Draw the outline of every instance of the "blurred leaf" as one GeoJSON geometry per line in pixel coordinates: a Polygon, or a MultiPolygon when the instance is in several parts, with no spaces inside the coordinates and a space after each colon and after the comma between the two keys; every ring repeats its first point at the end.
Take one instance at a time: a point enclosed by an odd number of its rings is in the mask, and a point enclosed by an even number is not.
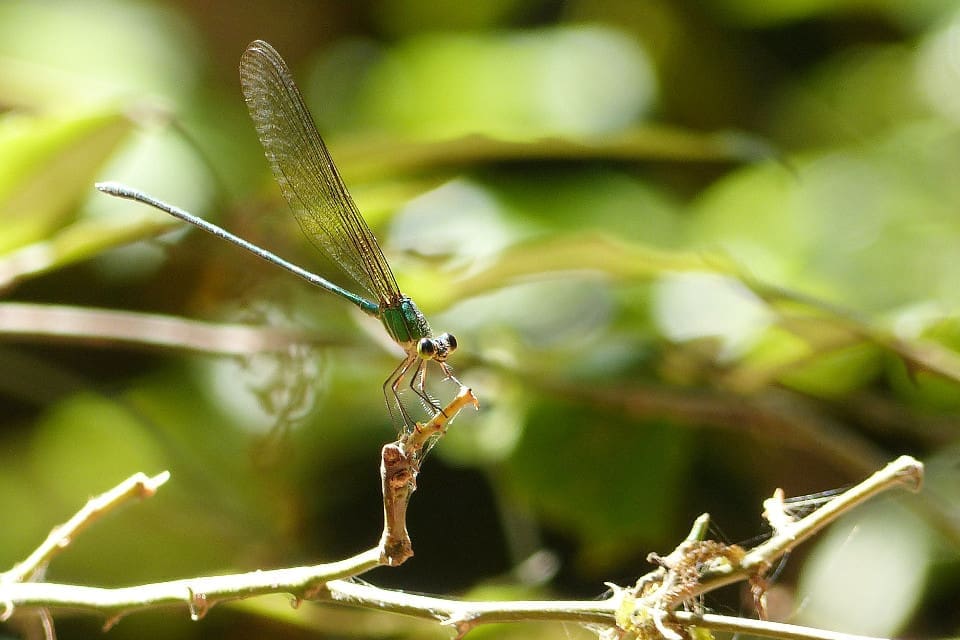
{"type": "Polygon", "coordinates": [[[776,166],[742,168],[708,188],[698,203],[692,233],[698,245],[722,248],[751,274],[763,274],[763,278],[860,312],[887,312],[903,305],[934,298],[953,306],[960,304],[960,296],[953,284],[960,275],[960,227],[955,223],[960,197],[957,181],[939,178],[946,171],[960,170],[957,133],[952,127],[927,123],[905,128],[867,147],[845,148],[810,154],[796,161],[793,175],[776,166]]]}
{"type": "Polygon", "coordinates": [[[710,340],[719,348],[718,357],[727,361],[738,358],[774,319],[774,315],[765,302],[739,280],[719,273],[695,272],[667,273],[655,283],[652,314],[662,335],[673,341],[682,342],[710,340]]]}
{"type": "MultiPolygon", "coordinates": [[[[636,176],[626,166],[586,170],[582,167],[556,167],[547,172],[534,169],[537,178],[532,181],[529,170],[501,170],[486,172],[485,183],[506,214],[533,228],[533,234],[542,230],[555,233],[607,233],[625,242],[637,241],[659,249],[677,249],[683,247],[685,232],[684,207],[662,186],[636,176]]],[[[525,228],[521,239],[532,232],[525,228]]]]}
{"type": "Polygon", "coordinates": [[[75,214],[78,203],[91,194],[95,174],[125,138],[131,129],[131,122],[114,110],[101,110],[64,116],[37,118],[8,115],[0,122],[0,220],[3,232],[0,236],[0,253],[46,238],[49,233],[65,224],[75,214]]]}
{"type": "Polygon", "coordinates": [[[775,152],[760,139],[736,132],[703,133],[662,125],[632,127],[618,132],[592,136],[537,137],[531,140],[521,141],[490,135],[471,134],[442,140],[426,141],[412,139],[368,136],[341,140],[334,146],[333,153],[348,180],[362,180],[387,175],[428,171],[449,171],[477,164],[508,161],[608,159],[621,160],[755,161],[772,157],[775,152]]]}
{"type": "Polygon", "coordinates": [[[957,87],[960,73],[955,62],[956,31],[960,24],[960,14],[955,13],[956,7],[952,7],[950,17],[925,37],[924,41],[915,56],[915,80],[919,86],[919,94],[932,109],[954,123],[960,122],[960,94],[957,87]]]}
{"type": "Polygon", "coordinates": [[[955,378],[949,379],[939,373],[925,371],[899,359],[891,359],[886,362],[887,380],[899,397],[915,406],[930,410],[953,413],[960,411],[960,379],[955,378]]]}
{"type": "Polygon", "coordinates": [[[0,257],[0,288],[10,286],[24,279],[42,274],[95,256],[106,250],[134,241],[154,236],[175,226],[171,221],[149,217],[132,217],[125,220],[104,218],[82,221],[71,224],[56,232],[47,240],[29,245],[0,257]]]}
{"type": "Polygon", "coordinates": [[[530,505],[556,525],[591,543],[584,551],[593,563],[604,565],[643,540],[656,539],[673,526],[689,451],[684,433],[658,422],[636,422],[602,412],[558,402],[537,404],[531,412],[514,454],[506,463],[509,470],[506,479],[515,497],[530,505]]]}
{"type": "Polygon", "coordinates": [[[923,595],[923,585],[931,558],[931,543],[929,531],[902,505],[890,499],[862,507],[836,525],[816,543],[813,555],[805,564],[798,588],[798,598],[805,603],[797,616],[796,623],[823,628],[838,628],[850,633],[884,637],[899,635],[923,595]]]}
{"type": "Polygon", "coordinates": [[[754,25],[761,25],[792,21],[835,13],[864,5],[863,0],[781,0],[775,3],[770,3],[759,0],[710,0],[713,9],[727,20],[754,25]]]}
{"type": "Polygon", "coordinates": [[[472,370],[470,385],[484,391],[477,391],[483,410],[476,415],[467,414],[462,420],[469,423],[466,427],[452,426],[445,435],[441,445],[436,448],[436,455],[457,465],[481,467],[492,464],[499,464],[512,455],[523,434],[523,426],[528,408],[528,396],[514,385],[502,384],[502,380],[489,372],[472,370]]]}
{"type": "Polygon", "coordinates": [[[694,204],[690,230],[691,241],[694,247],[700,246],[715,250],[719,248],[732,256],[751,273],[763,274],[766,280],[779,283],[790,282],[797,268],[797,257],[807,251],[817,240],[805,218],[794,214],[795,205],[792,195],[797,186],[797,177],[782,166],[770,163],[742,168],[730,173],[712,184],[701,193],[694,204]]]}
{"type": "Polygon", "coordinates": [[[820,353],[813,357],[795,364],[789,369],[781,373],[779,380],[787,386],[815,396],[841,398],[846,394],[854,393],[874,378],[881,368],[881,352],[875,344],[862,343],[830,352],[820,353]]]}
{"type": "Polygon", "coordinates": [[[396,34],[402,34],[408,31],[434,31],[448,29],[464,30],[495,26],[511,14],[517,14],[524,10],[526,3],[522,0],[489,0],[479,3],[464,3],[438,4],[430,0],[390,0],[381,3],[371,15],[385,32],[396,34]]]}
{"type": "Polygon", "coordinates": [[[147,3],[131,3],[118,0],[98,0],[39,2],[28,0],[4,0],[0,5],[0,92],[6,105],[28,106],[40,110],[60,110],[65,106],[94,105],[119,98],[164,96],[166,100],[185,93],[194,85],[195,65],[190,61],[194,50],[184,22],[172,12],[147,3]]]}
{"type": "Polygon", "coordinates": [[[554,272],[587,271],[598,271],[625,281],[647,280],[668,273],[690,271],[729,273],[733,271],[732,266],[719,257],[702,254],[656,250],[636,243],[624,243],[607,235],[578,233],[570,236],[541,237],[512,247],[505,251],[482,272],[461,279],[449,290],[452,295],[471,297],[532,275],[554,272]]]}
{"type": "Polygon", "coordinates": [[[48,534],[53,524],[63,521],[67,512],[53,514],[54,509],[38,508],[38,494],[36,482],[18,448],[11,447],[0,454],[0,508],[5,514],[16,514],[15,526],[7,525],[0,528],[0,564],[5,570],[27,557],[48,534]]]}
{"type": "Polygon", "coordinates": [[[57,501],[62,505],[80,507],[88,497],[106,490],[138,470],[151,475],[162,471],[169,463],[145,430],[143,425],[123,407],[106,399],[90,395],[78,395],[56,406],[39,425],[34,440],[34,455],[31,462],[36,477],[49,479],[51,491],[62,492],[57,501]],[[111,456],[102,456],[101,451],[110,450],[111,456]],[[78,457],[85,464],[77,464],[78,457]]]}
{"type": "Polygon", "coordinates": [[[710,0],[711,9],[724,20],[755,27],[773,27],[786,23],[817,19],[837,19],[858,14],[864,18],[886,14],[906,24],[923,24],[948,11],[951,6],[950,0],[916,0],[912,2],[890,2],[886,0],[779,0],[775,3],[762,0],[710,0]]]}
{"type": "Polygon", "coordinates": [[[910,120],[929,117],[921,92],[917,90],[916,54],[911,48],[899,45],[864,47],[828,61],[807,78],[797,83],[790,83],[776,105],[772,126],[777,139],[797,148],[835,147],[844,142],[855,145],[875,135],[880,135],[910,120]]]}
{"type": "Polygon", "coordinates": [[[642,46],[625,34],[604,26],[578,26],[502,33],[420,35],[392,49],[368,75],[360,109],[380,127],[429,139],[455,137],[478,132],[520,140],[559,134],[587,135],[615,131],[635,122],[651,107],[657,91],[653,70],[642,46]]]}

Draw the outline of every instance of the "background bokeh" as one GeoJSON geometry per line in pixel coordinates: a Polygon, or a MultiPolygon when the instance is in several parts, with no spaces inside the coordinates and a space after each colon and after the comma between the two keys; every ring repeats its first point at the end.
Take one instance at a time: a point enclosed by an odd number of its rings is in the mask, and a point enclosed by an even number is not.
{"type": "MultiPolygon", "coordinates": [[[[475,598],[593,598],[648,571],[646,553],[671,551],[700,512],[711,512],[717,539],[748,544],[766,533],[760,502],[778,486],[795,496],[848,486],[904,452],[928,464],[925,491],[878,501],[844,518],[779,568],[770,593],[770,617],[847,632],[918,637],[956,636],[960,622],[960,448],[960,12],[951,0],[654,0],[434,2],[53,1],[3,0],[0,4],[0,274],[0,567],[11,567],[90,497],[135,472],[171,471],[172,479],[155,498],[112,514],[80,537],[48,567],[49,581],[110,586],[340,559],[374,545],[380,535],[379,446],[395,437],[379,387],[399,358],[379,327],[347,304],[235,249],[140,206],[97,193],[94,180],[119,180],[147,190],[347,286],[351,284],[304,240],[273,183],[240,95],[237,64],[244,47],[256,37],[273,43],[290,65],[354,197],[384,248],[403,290],[417,301],[437,330],[455,332],[462,347],[450,362],[481,399],[480,412],[465,411],[427,461],[408,515],[416,556],[402,566],[365,575],[375,585],[475,598]],[[238,357],[150,345],[150,329],[121,342],[114,334],[130,317],[98,316],[95,340],[57,337],[93,309],[304,331],[309,344],[238,357]]],[[[447,637],[447,630],[384,614],[318,607],[267,598],[215,609],[201,623],[174,609],[130,615],[109,631],[111,637],[447,637]]],[[[584,629],[546,625],[496,628],[497,637],[591,637],[584,629]]],[[[62,639],[100,634],[101,619],[67,614],[55,617],[62,639]]],[[[733,587],[705,602],[721,613],[753,615],[748,596],[733,587]]]]}

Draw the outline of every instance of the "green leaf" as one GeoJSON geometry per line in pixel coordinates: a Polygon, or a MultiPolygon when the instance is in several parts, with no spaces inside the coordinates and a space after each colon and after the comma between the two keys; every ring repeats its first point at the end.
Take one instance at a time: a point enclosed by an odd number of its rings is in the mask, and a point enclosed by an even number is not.
{"type": "Polygon", "coordinates": [[[91,194],[96,173],[126,137],[133,125],[116,110],[99,110],[65,116],[31,117],[9,115],[0,120],[0,241],[0,254],[46,238],[55,230],[64,226],[75,216],[78,203],[91,194]]]}
{"type": "Polygon", "coordinates": [[[636,243],[626,243],[606,234],[581,232],[576,234],[541,237],[514,246],[500,254],[484,271],[458,281],[456,285],[437,290],[439,294],[444,291],[457,298],[472,296],[495,289],[528,276],[575,271],[595,270],[625,281],[649,280],[665,273],[696,271],[719,273],[735,273],[734,268],[721,257],[700,253],[661,250],[636,243]]]}
{"type": "Polygon", "coordinates": [[[472,134],[437,140],[424,140],[383,136],[345,139],[333,145],[333,154],[347,181],[360,180],[389,175],[437,170],[448,171],[472,165],[508,161],[608,159],[624,161],[650,159],[718,162],[727,161],[753,161],[774,156],[773,150],[760,139],[734,132],[703,133],[659,124],[650,124],[597,136],[551,135],[523,141],[495,135],[472,134]]]}
{"type": "Polygon", "coordinates": [[[482,132],[519,140],[557,134],[595,134],[621,129],[652,108],[657,89],[651,62],[639,41],[617,30],[594,25],[579,25],[511,33],[436,33],[412,38],[387,52],[366,78],[364,97],[357,109],[382,127],[429,138],[455,137],[470,132],[482,132]]]}
{"type": "Polygon", "coordinates": [[[809,560],[805,563],[797,589],[798,600],[805,603],[797,615],[796,623],[821,628],[831,627],[840,628],[847,632],[882,637],[892,637],[901,633],[924,593],[924,583],[931,564],[933,550],[930,530],[905,506],[889,500],[864,506],[831,528],[817,543],[809,560]]]}
{"type": "Polygon", "coordinates": [[[603,565],[642,540],[659,539],[672,529],[689,450],[683,433],[661,422],[637,422],[584,407],[557,402],[534,407],[514,454],[506,463],[509,470],[507,480],[514,494],[558,527],[589,545],[592,560],[603,565]]]}
{"type": "Polygon", "coordinates": [[[94,256],[107,249],[156,235],[176,225],[175,220],[159,218],[154,215],[142,216],[131,216],[125,219],[104,218],[93,220],[82,220],[69,225],[52,234],[49,239],[26,246],[0,257],[0,289],[20,281],[94,256]]]}
{"type": "Polygon", "coordinates": [[[833,351],[821,353],[807,361],[802,361],[790,370],[784,371],[779,379],[785,385],[815,396],[841,398],[858,390],[875,378],[881,367],[882,351],[878,346],[868,343],[860,343],[833,351]]]}

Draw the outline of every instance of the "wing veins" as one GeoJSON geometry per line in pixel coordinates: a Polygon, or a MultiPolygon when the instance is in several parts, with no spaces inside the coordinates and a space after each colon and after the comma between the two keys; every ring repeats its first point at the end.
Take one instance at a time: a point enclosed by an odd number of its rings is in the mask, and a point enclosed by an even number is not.
{"type": "Polygon", "coordinates": [[[245,99],[273,173],[303,232],[314,245],[329,255],[359,284],[383,306],[387,306],[401,297],[395,278],[372,232],[360,214],[342,179],[286,66],[279,54],[267,43],[257,40],[247,48],[241,60],[241,80],[245,99]]]}

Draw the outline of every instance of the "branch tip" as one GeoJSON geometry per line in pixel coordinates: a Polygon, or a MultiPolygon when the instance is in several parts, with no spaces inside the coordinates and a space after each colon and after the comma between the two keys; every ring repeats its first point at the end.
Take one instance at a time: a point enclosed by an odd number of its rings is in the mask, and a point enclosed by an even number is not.
{"type": "Polygon", "coordinates": [[[896,459],[890,466],[898,467],[897,476],[908,489],[914,492],[919,492],[922,487],[924,472],[924,467],[923,463],[908,455],[904,455],[896,459]]]}
{"type": "Polygon", "coordinates": [[[147,498],[151,497],[156,493],[158,489],[170,479],[171,475],[169,471],[166,470],[152,477],[140,472],[134,475],[133,479],[140,491],[141,498],[147,498]]]}

